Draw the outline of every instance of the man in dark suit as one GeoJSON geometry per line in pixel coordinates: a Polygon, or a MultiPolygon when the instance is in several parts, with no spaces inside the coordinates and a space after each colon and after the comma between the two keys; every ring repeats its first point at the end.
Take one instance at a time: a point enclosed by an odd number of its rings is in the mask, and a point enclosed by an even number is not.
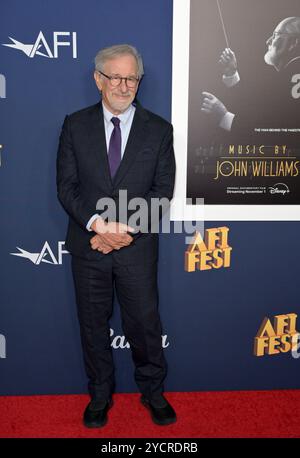
{"type": "MultiPolygon", "coordinates": [[[[107,413],[112,404],[112,396],[114,389],[114,370],[110,339],[109,319],[112,313],[114,285],[120,303],[123,331],[130,345],[135,366],[135,380],[142,395],[141,402],[150,411],[153,422],[162,425],[176,422],[175,411],[163,395],[163,382],[168,371],[162,349],[161,326],[158,310],[157,270],[158,250],[158,234],[139,230],[128,225],[128,221],[121,220],[118,215],[107,216],[107,212],[98,212],[100,199],[110,199],[119,210],[119,190],[126,190],[128,198],[143,198],[149,205],[152,199],[172,198],[174,185],[175,169],[172,125],[162,118],[144,109],[139,103],[134,101],[143,73],[142,58],[134,47],[127,45],[116,45],[99,51],[96,57],[94,77],[103,101],[65,117],[60,140],[57,162],[57,178],[58,198],[69,216],[69,222],[66,245],[72,256],[72,265],[85,366],[89,381],[88,386],[91,400],[84,412],[83,420],[86,427],[102,427],[107,421],[107,413]]],[[[145,227],[151,227],[151,216],[145,227]]]]}

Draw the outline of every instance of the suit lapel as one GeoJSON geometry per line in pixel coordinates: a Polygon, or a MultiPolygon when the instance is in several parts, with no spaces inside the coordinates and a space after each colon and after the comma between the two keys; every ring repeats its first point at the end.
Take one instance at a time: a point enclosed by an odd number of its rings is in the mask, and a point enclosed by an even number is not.
{"type": "Polygon", "coordinates": [[[114,177],[113,182],[114,187],[119,184],[134,160],[139,150],[140,150],[145,139],[147,127],[148,115],[147,113],[137,101],[134,117],[128,139],[124,154],[119,167],[114,177]]]}
{"type": "Polygon", "coordinates": [[[90,137],[90,145],[96,156],[96,163],[99,167],[99,173],[109,189],[113,188],[112,187],[112,182],[110,174],[105,133],[103,113],[101,101],[95,105],[94,109],[91,114],[91,118],[89,123],[90,137]]]}

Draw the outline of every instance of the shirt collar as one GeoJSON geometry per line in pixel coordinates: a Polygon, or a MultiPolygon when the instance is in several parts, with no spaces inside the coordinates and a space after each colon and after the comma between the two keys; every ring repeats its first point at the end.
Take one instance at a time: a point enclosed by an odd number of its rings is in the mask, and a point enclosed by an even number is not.
{"type": "Polygon", "coordinates": [[[300,59],[300,56],[298,56],[294,58],[289,61],[284,67],[285,68],[286,68],[292,63],[295,61],[300,59]]]}
{"type": "Polygon", "coordinates": [[[133,110],[135,110],[135,108],[131,103],[130,105],[126,110],[126,111],[122,113],[117,116],[110,112],[105,106],[102,101],[103,112],[104,118],[107,123],[110,123],[112,117],[117,117],[119,118],[121,123],[126,124],[128,121],[131,115],[133,110]]]}

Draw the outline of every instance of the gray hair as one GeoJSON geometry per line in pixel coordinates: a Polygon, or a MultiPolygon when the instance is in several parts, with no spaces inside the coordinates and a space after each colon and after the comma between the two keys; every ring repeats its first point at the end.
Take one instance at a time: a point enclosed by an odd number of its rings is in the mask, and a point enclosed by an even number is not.
{"type": "Polygon", "coordinates": [[[135,47],[127,44],[119,44],[121,45],[116,45],[104,48],[99,51],[96,56],[94,60],[95,64],[95,70],[103,72],[104,65],[108,60],[113,59],[122,55],[132,55],[136,59],[138,72],[138,76],[139,80],[144,74],[143,61],[141,56],[135,47]]]}
{"type": "Polygon", "coordinates": [[[298,17],[290,17],[281,22],[285,23],[284,24],[284,29],[286,33],[293,35],[299,35],[300,37],[300,18],[298,17]]]}

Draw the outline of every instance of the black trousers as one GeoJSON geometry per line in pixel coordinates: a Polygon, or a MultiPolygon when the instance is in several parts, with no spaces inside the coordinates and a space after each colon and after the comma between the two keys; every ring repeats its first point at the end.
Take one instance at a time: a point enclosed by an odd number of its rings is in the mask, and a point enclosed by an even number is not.
{"type": "Polygon", "coordinates": [[[113,357],[111,347],[109,319],[112,313],[113,305],[114,285],[120,306],[123,332],[130,346],[135,367],[134,377],[140,392],[150,399],[154,399],[163,392],[163,384],[167,371],[167,366],[162,349],[161,324],[158,309],[157,262],[145,262],[141,265],[120,265],[113,252],[98,260],[90,260],[72,256],[72,269],[75,287],[78,314],[85,367],[89,381],[88,388],[92,399],[106,400],[112,395],[115,386],[113,357]]]}

